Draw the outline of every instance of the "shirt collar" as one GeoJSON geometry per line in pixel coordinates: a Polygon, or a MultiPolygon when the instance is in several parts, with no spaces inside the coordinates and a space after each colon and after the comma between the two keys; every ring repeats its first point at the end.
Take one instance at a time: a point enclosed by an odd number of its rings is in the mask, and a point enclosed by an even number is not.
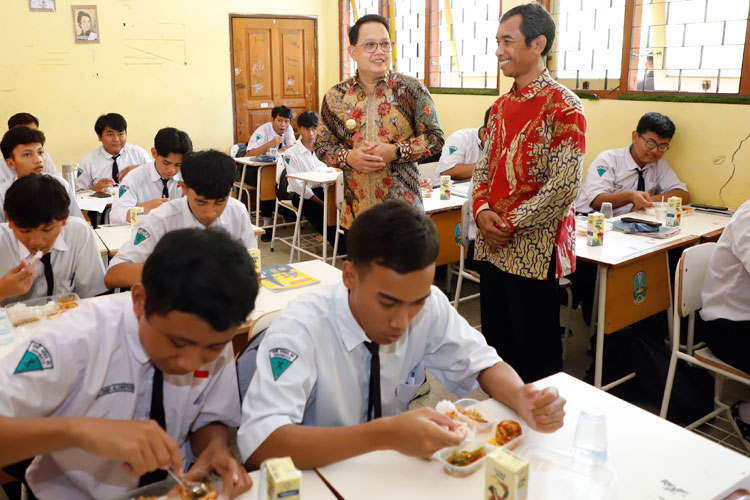
{"type": "Polygon", "coordinates": [[[641,167],[636,163],[632,156],[631,151],[633,146],[632,144],[624,148],[624,152],[627,170],[641,170],[644,172],[650,167],[655,164],[651,163],[648,163],[641,167]]]}
{"type": "Polygon", "coordinates": [[[150,358],[144,350],[140,341],[139,332],[139,321],[135,314],[131,305],[123,308],[122,313],[122,322],[126,337],[134,357],[142,366],[150,362],[150,358]]]}
{"type": "Polygon", "coordinates": [[[533,98],[543,89],[553,81],[547,69],[545,69],[543,73],[523,88],[519,90],[515,88],[515,82],[511,92],[511,93],[515,94],[524,99],[528,100],[533,98]]]}
{"type": "Polygon", "coordinates": [[[221,215],[208,226],[204,226],[194,215],[191,210],[189,205],[187,196],[183,196],[180,200],[182,206],[184,226],[182,227],[189,228],[195,227],[202,228],[221,227],[220,222],[226,213],[227,208],[225,205],[225,208],[221,215]]]}
{"type": "MultiPolygon", "coordinates": [[[[384,76],[379,79],[375,82],[375,88],[382,84],[387,87],[389,81],[392,75],[392,71],[388,70],[384,76]]],[[[353,84],[360,89],[363,89],[359,82],[359,74],[357,69],[353,78],[353,84]]]]}
{"type": "MultiPolygon", "coordinates": [[[[108,160],[112,160],[113,155],[109,154],[105,149],[103,145],[99,147],[99,149],[101,157],[108,160]]],[[[120,152],[118,155],[118,159],[123,156],[126,152],[127,144],[120,150],[120,152]]]]}
{"type": "Polygon", "coordinates": [[[341,334],[344,345],[349,353],[364,342],[370,342],[369,338],[354,317],[349,305],[348,295],[349,291],[341,281],[335,288],[333,307],[335,314],[337,328],[341,334]]]}
{"type": "Polygon", "coordinates": [[[150,169],[149,170],[149,174],[151,182],[155,182],[160,181],[161,177],[160,175],[156,169],[155,164],[155,160],[153,160],[146,165],[145,166],[150,169]]]}

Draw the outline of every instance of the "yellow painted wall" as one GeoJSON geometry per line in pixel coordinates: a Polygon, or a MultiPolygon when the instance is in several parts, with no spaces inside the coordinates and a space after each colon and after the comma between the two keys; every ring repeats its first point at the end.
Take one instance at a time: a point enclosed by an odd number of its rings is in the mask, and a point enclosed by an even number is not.
{"type": "Polygon", "coordinates": [[[338,5],[336,0],[285,0],[281,2],[263,2],[259,0],[111,0],[95,2],[57,1],[57,12],[29,12],[28,0],[0,0],[0,130],[4,131],[7,117],[19,111],[28,111],[39,117],[48,139],[47,148],[57,163],[76,162],[100,144],[92,127],[98,115],[107,112],[121,112],[128,121],[129,141],[150,149],[156,131],[163,126],[174,126],[188,131],[197,149],[212,147],[227,150],[233,141],[233,128],[229,13],[318,16],[319,88],[321,96],[339,77],[338,5]],[[101,44],[74,44],[71,4],[94,4],[98,4],[101,44]]]}

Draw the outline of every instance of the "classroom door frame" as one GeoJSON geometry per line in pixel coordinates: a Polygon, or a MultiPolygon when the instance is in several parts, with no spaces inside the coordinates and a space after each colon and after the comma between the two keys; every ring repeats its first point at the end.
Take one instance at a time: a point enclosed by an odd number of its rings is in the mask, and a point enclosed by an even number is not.
{"type": "Polygon", "coordinates": [[[238,142],[237,118],[237,109],[235,79],[234,50],[234,28],[233,24],[235,19],[286,19],[309,20],[313,21],[313,39],[315,63],[314,76],[313,107],[315,112],[319,112],[319,65],[318,28],[318,16],[312,15],[283,15],[261,14],[243,14],[229,13],[230,64],[233,125],[234,144],[238,142]]]}

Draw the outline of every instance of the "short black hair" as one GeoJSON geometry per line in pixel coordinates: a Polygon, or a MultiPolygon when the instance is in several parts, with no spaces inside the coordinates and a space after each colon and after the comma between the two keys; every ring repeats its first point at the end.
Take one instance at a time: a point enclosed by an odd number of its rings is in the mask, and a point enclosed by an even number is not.
{"type": "Polygon", "coordinates": [[[97,136],[101,137],[104,130],[107,127],[119,132],[127,132],[127,123],[124,117],[117,113],[108,113],[98,117],[94,126],[97,136]]]}
{"type": "Polygon", "coordinates": [[[491,105],[486,111],[484,117],[483,127],[487,128],[489,120],[492,107],[491,105]]]}
{"type": "Polygon", "coordinates": [[[24,112],[20,112],[13,115],[8,119],[8,129],[10,129],[17,126],[26,125],[33,123],[38,127],[39,125],[39,120],[33,115],[29,113],[24,112]]]}
{"type": "Polygon", "coordinates": [[[530,46],[532,41],[542,34],[546,37],[546,44],[544,50],[541,55],[545,57],[551,49],[555,38],[556,26],[553,18],[547,10],[539,3],[533,2],[516,6],[505,13],[500,20],[501,23],[515,15],[521,15],[520,31],[525,37],[526,46],[530,46]]]}
{"type": "Polygon", "coordinates": [[[44,145],[46,139],[44,133],[39,130],[23,126],[18,126],[10,129],[5,133],[0,141],[0,149],[5,159],[11,158],[14,150],[18,145],[38,143],[44,145]]]}
{"type": "Polygon", "coordinates": [[[373,263],[403,274],[423,269],[436,262],[439,251],[439,241],[437,229],[433,221],[410,205],[401,200],[390,200],[374,206],[357,217],[348,232],[346,241],[349,260],[358,268],[367,268],[373,263]]]}
{"type": "Polygon", "coordinates": [[[194,315],[209,323],[214,330],[223,331],[241,324],[252,310],[258,290],[258,283],[253,261],[242,244],[233,239],[228,233],[220,229],[182,229],[169,232],[161,238],[144,264],[141,281],[146,291],[145,310],[146,316],[156,315],[165,316],[172,311],[178,311],[194,315]]]}
{"type": "Polygon", "coordinates": [[[167,127],[159,130],[155,136],[154,141],[154,147],[158,155],[165,157],[172,153],[184,155],[192,150],[192,143],[190,138],[187,133],[172,127],[167,127]]]}
{"type": "Polygon", "coordinates": [[[668,139],[672,139],[676,131],[676,127],[669,117],[655,112],[648,112],[641,117],[638,123],[636,131],[639,134],[643,134],[647,132],[653,132],[661,138],[668,139]]]}
{"type": "Polygon", "coordinates": [[[359,32],[362,25],[371,22],[377,22],[383,25],[390,36],[390,31],[389,27],[388,22],[385,17],[377,14],[368,14],[358,19],[353,26],[350,27],[348,33],[349,41],[351,45],[357,45],[359,37],[359,32]]]}
{"type": "Polygon", "coordinates": [[[217,150],[206,150],[202,151],[189,153],[183,157],[182,165],[180,170],[183,181],[187,187],[193,190],[199,195],[208,199],[216,200],[228,197],[232,189],[235,178],[236,164],[230,156],[217,150]]]}
{"type": "Polygon", "coordinates": [[[64,220],[69,214],[70,198],[61,182],[50,175],[38,175],[32,174],[17,179],[8,189],[5,195],[3,208],[7,215],[7,219],[17,226],[23,228],[31,229],[50,223],[55,220],[64,220]]]}
{"type": "Polygon", "coordinates": [[[279,115],[290,120],[293,118],[293,114],[292,110],[288,107],[284,105],[280,105],[274,107],[271,114],[274,119],[279,115]]]}
{"type": "Polygon", "coordinates": [[[79,10],[77,16],[77,22],[80,26],[81,20],[84,17],[88,17],[91,22],[92,18],[90,14],[85,11],[81,10],[79,10]]]}
{"type": "Polygon", "coordinates": [[[297,121],[297,127],[310,128],[317,127],[319,124],[319,117],[317,113],[313,111],[305,111],[298,116],[297,121]]]}

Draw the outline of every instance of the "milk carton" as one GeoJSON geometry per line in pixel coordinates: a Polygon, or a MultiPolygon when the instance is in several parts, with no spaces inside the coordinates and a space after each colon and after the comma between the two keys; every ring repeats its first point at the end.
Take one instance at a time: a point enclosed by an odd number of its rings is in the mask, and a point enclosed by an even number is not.
{"type": "Polygon", "coordinates": [[[682,208],[682,198],[675,196],[668,198],[667,212],[666,219],[666,226],[671,227],[678,227],[680,224],[682,208]]]}
{"type": "Polygon", "coordinates": [[[603,245],[603,240],[605,217],[604,215],[598,212],[593,212],[588,215],[587,234],[587,246],[599,246],[603,245]]]}
{"type": "Polygon", "coordinates": [[[301,496],[300,492],[301,474],[295,467],[293,462],[290,457],[269,459],[264,462],[266,487],[267,495],[264,499],[271,500],[300,500],[301,496]]]}
{"type": "Polygon", "coordinates": [[[145,213],[144,207],[134,206],[129,209],[131,229],[132,230],[134,229],[138,221],[145,213]]]}
{"type": "Polygon", "coordinates": [[[485,481],[484,500],[494,500],[498,498],[510,500],[526,500],[528,493],[528,482],[529,462],[505,448],[499,448],[486,456],[485,461],[485,481]]]}
{"type": "Polygon", "coordinates": [[[450,195],[451,177],[448,175],[440,175],[440,200],[450,200],[450,195]]]}

